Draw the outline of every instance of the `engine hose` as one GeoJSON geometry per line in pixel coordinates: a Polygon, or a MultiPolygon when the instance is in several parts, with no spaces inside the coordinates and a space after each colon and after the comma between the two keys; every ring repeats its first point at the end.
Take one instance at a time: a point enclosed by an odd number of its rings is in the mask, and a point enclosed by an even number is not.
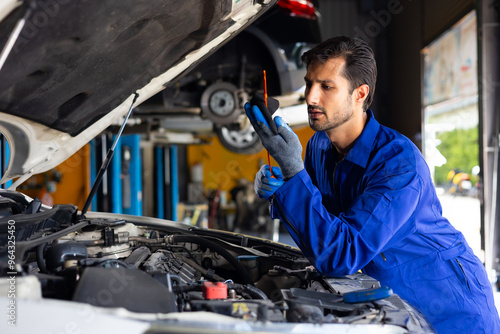
{"type": "Polygon", "coordinates": [[[264,292],[252,285],[250,285],[246,284],[246,285],[234,283],[229,283],[231,284],[227,284],[228,288],[229,289],[233,289],[239,292],[240,290],[245,292],[249,294],[252,298],[257,299],[268,300],[267,296],[264,292]]]}
{"type": "Polygon", "coordinates": [[[82,244],[86,246],[92,247],[93,246],[100,246],[105,244],[105,241],[103,240],[73,240],[75,241],[82,244]]]}
{"type": "Polygon", "coordinates": [[[197,236],[183,235],[171,235],[164,238],[168,244],[181,243],[192,243],[200,245],[208,248],[218,253],[231,264],[235,268],[243,282],[246,284],[254,285],[253,281],[245,267],[239,262],[237,258],[230,254],[227,250],[215,243],[211,241],[197,236]]]}
{"type": "Polygon", "coordinates": [[[172,292],[176,294],[178,294],[193,291],[202,291],[201,285],[197,284],[193,284],[189,285],[178,285],[172,286],[172,292]]]}
{"type": "Polygon", "coordinates": [[[128,238],[128,241],[137,241],[142,243],[154,245],[157,244],[161,244],[165,241],[162,239],[151,239],[144,237],[134,237],[132,236],[128,238]]]}
{"type": "Polygon", "coordinates": [[[41,273],[49,273],[49,271],[47,269],[45,260],[43,254],[44,247],[46,246],[46,242],[42,244],[38,245],[36,249],[36,258],[37,264],[41,273]]]}

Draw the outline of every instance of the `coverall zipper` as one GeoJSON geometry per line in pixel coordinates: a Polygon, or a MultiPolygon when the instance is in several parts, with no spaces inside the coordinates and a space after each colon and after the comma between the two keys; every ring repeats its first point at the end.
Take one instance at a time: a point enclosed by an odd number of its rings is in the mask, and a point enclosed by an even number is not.
{"type": "Polygon", "coordinates": [[[336,172],[339,165],[343,160],[343,159],[335,163],[335,166],[333,172],[333,187],[335,195],[337,199],[337,201],[340,201],[340,198],[337,190],[336,183],[336,172]]]}
{"type": "Polygon", "coordinates": [[[345,157],[339,161],[335,162],[335,166],[333,172],[333,177],[332,184],[335,196],[336,201],[339,208],[342,208],[342,203],[339,192],[336,185],[337,170],[339,165],[341,164],[345,157]]]}

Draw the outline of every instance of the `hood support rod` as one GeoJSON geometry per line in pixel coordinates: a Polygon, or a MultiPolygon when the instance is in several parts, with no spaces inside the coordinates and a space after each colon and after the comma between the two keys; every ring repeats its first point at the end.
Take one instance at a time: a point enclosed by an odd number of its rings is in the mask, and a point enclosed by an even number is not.
{"type": "Polygon", "coordinates": [[[96,192],[102,181],[104,174],[109,166],[110,163],[115,151],[115,149],[124,129],[133,109],[133,107],[139,95],[137,92],[135,95],[128,112],[123,123],[120,128],[118,134],[117,134],[113,143],[107,154],[105,159],[102,164],[98,174],[85,203],[80,214],[84,215],[87,211],[96,192]]]}

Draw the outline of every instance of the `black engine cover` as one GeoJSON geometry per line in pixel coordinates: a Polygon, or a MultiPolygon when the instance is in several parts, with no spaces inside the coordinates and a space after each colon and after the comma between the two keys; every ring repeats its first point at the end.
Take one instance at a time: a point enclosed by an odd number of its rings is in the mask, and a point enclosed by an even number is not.
{"type": "Polygon", "coordinates": [[[175,295],[159,282],[147,274],[137,269],[119,268],[103,268],[89,267],[84,270],[73,297],[73,301],[88,303],[95,306],[108,307],[122,307],[130,311],[142,313],[167,313],[177,311],[175,300],[175,295]]]}

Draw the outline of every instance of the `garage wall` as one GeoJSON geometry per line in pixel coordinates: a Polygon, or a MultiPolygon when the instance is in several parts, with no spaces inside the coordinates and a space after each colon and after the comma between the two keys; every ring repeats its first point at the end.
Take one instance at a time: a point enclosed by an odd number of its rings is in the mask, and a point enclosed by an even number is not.
{"type": "Polygon", "coordinates": [[[423,20],[422,29],[423,46],[427,45],[440,35],[445,30],[449,28],[469,12],[476,7],[476,1],[470,0],[455,0],[435,1],[427,0],[422,2],[422,16],[423,20]]]}
{"type": "Polygon", "coordinates": [[[387,71],[387,50],[386,43],[387,27],[392,19],[392,15],[386,16],[379,16],[380,11],[387,11],[387,1],[378,1],[324,0],[320,2],[320,10],[322,18],[321,23],[321,32],[324,40],[335,36],[346,36],[364,39],[374,51],[376,55],[378,70],[380,74],[377,81],[376,93],[371,107],[375,114],[378,120],[385,124],[384,120],[387,118],[387,78],[385,74],[387,71]]]}
{"type": "Polygon", "coordinates": [[[322,0],[319,5],[322,15],[321,30],[324,38],[340,35],[363,38],[370,44],[376,55],[379,73],[373,108],[376,116],[381,123],[396,129],[411,139],[419,146],[421,138],[421,60],[420,53],[421,49],[449,28],[475,7],[477,1],[471,0],[422,0],[418,1],[412,0],[322,0]]]}
{"type": "Polygon", "coordinates": [[[423,1],[405,1],[403,10],[391,23],[389,30],[388,41],[390,69],[388,87],[391,93],[389,126],[396,129],[411,139],[421,148],[421,125],[422,120],[421,111],[421,58],[420,53],[423,46],[422,37],[423,28],[422,11],[423,1]]]}
{"type": "Polygon", "coordinates": [[[51,206],[55,204],[71,204],[76,205],[81,211],[90,191],[90,145],[87,144],[53,170],[33,176],[16,189],[33,198],[39,198],[45,204],[51,206]],[[60,177],[54,177],[56,171],[60,173],[60,177]]]}
{"type": "Polygon", "coordinates": [[[420,51],[469,12],[475,8],[475,1],[468,0],[416,1],[405,0],[400,3],[405,7],[401,14],[395,16],[389,28],[388,40],[391,69],[389,87],[392,96],[391,103],[391,126],[395,128],[413,140],[417,145],[421,144],[422,107],[421,102],[421,60],[420,51]]]}

